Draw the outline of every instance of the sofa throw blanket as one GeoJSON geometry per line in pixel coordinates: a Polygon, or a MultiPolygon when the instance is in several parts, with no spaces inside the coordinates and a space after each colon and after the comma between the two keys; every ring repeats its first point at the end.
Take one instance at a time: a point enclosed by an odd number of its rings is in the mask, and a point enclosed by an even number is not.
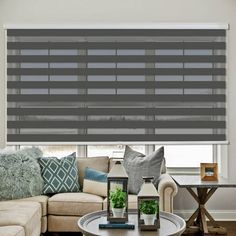
{"type": "Polygon", "coordinates": [[[42,154],[41,150],[37,148],[27,148],[22,150],[14,151],[4,151],[0,152],[0,200],[7,200],[16,199],[34,196],[42,194],[43,180],[41,176],[40,167],[36,159],[43,155],[42,154]]]}

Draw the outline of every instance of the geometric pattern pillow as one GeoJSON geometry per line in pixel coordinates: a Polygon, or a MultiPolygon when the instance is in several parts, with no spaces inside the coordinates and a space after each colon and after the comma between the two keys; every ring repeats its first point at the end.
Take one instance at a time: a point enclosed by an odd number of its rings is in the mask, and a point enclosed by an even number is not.
{"type": "Polygon", "coordinates": [[[78,171],[75,153],[72,154],[72,155],[64,157],[60,159],[53,157],[43,157],[38,159],[39,164],[41,169],[41,174],[44,181],[43,194],[52,194],[56,193],[73,192],[79,192],[78,171]]]}

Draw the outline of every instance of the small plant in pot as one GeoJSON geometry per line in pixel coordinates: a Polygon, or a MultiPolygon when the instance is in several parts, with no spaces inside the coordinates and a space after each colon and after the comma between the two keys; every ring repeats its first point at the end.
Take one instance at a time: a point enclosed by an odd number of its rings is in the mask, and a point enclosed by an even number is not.
{"type": "Polygon", "coordinates": [[[140,207],[140,211],[142,215],[144,222],[145,225],[154,225],[156,217],[156,215],[159,209],[158,208],[158,204],[156,200],[143,200],[141,203],[140,207]]]}
{"type": "Polygon", "coordinates": [[[123,218],[124,216],[125,209],[126,205],[126,193],[122,191],[123,190],[119,187],[117,187],[114,191],[110,191],[109,198],[110,202],[111,202],[113,217],[119,218],[123,218]]]}

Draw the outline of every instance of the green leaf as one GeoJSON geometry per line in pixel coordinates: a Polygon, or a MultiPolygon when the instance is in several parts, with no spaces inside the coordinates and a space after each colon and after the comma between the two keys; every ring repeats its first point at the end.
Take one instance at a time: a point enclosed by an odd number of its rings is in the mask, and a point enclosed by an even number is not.
{"type": "Polygon", "coordinates": [[[126,192],[123,192],[121,188],[118,187],[114,190],[116,191],[110,191],[109,195],[109,199],[111,202],[112,207],[115,208],[124,208],[126,204],[125,205],[126,201],[126,192]]]}
{"type": "Polygon", "coordinates": [[[139,208],[141,213],[146,214],[156,214],[159,210],[159,205],[157,201],[155,200],[143,200],[143,202],[142,200],[139,208]]]}

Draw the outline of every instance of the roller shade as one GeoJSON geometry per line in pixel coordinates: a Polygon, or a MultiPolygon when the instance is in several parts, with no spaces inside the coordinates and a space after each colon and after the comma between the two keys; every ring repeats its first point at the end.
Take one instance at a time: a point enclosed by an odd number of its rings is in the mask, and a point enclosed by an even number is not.
{"type": "Polygon", "coordinates": [[[222,29],[7,29],[7,143],[58,142],[66,143],[73,142],[79,143],[124,142],[184,142],[193,141],[223,142],[227,140],[226,132],[226,30],[222,29]]]}

